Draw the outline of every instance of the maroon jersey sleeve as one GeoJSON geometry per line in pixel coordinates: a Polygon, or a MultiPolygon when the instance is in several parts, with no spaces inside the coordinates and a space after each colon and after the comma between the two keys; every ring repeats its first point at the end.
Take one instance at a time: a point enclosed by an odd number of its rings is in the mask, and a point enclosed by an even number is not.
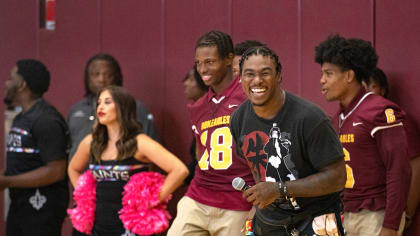
{"type": "Polygon", "coordinates": [[[383,112],[376,115],[374,121],[374,125],[371,134],[375,139],[380,155],[382,161],[386,170],[386,201],[385,216],[383,224],[383,227],[398,230],[402,214],[406,207],[411,175],[411,169],[409,164],[407,140],[403,124],[404,113],[397,108],[387,106],[383,112]]]}

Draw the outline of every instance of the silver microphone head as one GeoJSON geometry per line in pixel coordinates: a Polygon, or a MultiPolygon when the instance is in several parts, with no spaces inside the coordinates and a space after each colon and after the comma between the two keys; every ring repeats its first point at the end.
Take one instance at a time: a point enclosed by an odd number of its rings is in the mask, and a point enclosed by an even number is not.
{"type": "Polygon", "coordinates": [[[246,183],[245,182],[241,177],[235,177],[232,182],[232,185],[235,190],[242,191],[242,190],[244,187],[246,183]]]}

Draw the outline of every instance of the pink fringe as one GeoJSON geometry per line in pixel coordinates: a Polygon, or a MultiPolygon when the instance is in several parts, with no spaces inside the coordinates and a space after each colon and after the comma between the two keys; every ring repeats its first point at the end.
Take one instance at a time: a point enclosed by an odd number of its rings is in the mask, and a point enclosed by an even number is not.
{"type": "Polygon", "coordinates": [[[95,217],[96,199],[96,180],[90,171],[88,170],[78,178],[76,187],[73,193],[73,197],[76,203],[76,207],[72,209],[68,209],[67,211],[73,224],[74,228],[83,233],[87,234],[91,234],[94,222],[95,217]]]}
{"type": "Polygon", "coordinates": [[[169,220],[171,217],[166,206],[171,197],[170,195],[169,197],[160,203],[158,199],[160,190],[164,182],[165,178],[163,175],[155,172],[141,172],[130,177],[129,182],[125,185],[123,195],[122,202],[123,208],[119,211],[120,217],[125,227],[133,233],[140,235],[149,235],[165,231],[169,225],[169,220]]]}

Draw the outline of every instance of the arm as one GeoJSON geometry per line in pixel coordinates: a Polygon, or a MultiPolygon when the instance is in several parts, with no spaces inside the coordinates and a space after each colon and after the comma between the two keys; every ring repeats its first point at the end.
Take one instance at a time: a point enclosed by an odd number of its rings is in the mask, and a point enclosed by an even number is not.
{"type": "MultiPolygon", "coordinates": [[[[409,217],[413,217],[415,213],[419,203],[420,199],[420,189],[417,187],[420,186],[420,156],[415,156],[410,162],[412,173],[410,188],[408,197],[407,206],[406,212],[409,217]]],[[[406,222],[406,223],[408,227],[410,222],[406,222]]]]}
{"type": "Polygon", "coordinates": [[[68,167],[68,174],[73,187],[75,187],[77,183],[77,180],[81,174],[82,174],[85,169],[86,165],[88,164],[90,151],[90,145],[92,140],[92,136],[88,134],[88,136],[84,138],[80,144],[68,167]]]}
{"type": "Polygon", "coordinates": [[[68,142],[66,134],[67,129],[66,124],[52,115],[50,116],[46,116],[41,119],[36,120],[31,131],[33,140],[38,150],[39,148],[39,156],[31,157],[39,159],[42,162],[40,167],[21,174],[10,176],[6,176],[0,175],[0,189],[4,189],[5,187],[22,188],[44,187],[60,181],[65,178],[67,161],[67,155],[66,151],[68,142]]]}
{"type": "Polygon", "coordinates": [[[50,161],[46,165],[28,172],[12,176],[8,176],[0,175],[0,191],[7,187],[18,188],[29,188],[42,187],[47,186],[65,179],[66,159],[58,159],[60,160],[50,161]]]}
{"type": "MultiPolygon", "coordinates": [[[[321,169],[318,173],[293,181],[288,181],[285,183],[287,188],[287,193],[289,197],[315,197],[325,195],[339,191],[343,189],[346,181],[346,175],[344,159],[341,159],[321,169]]],[[[276,199],[285,197],[280,191],[278,182],[260,182],[244,192],[243,196],[247,198],[248,202],[253,202],[254,205],[258,205],[259,208],[263,208],[276,200],[276,199]]]]}
{"type": "Polygon", "coordinates": [[[381,130],[375,133],[375,138],[380,155],[386,171],[386,202],[385,215],[383,225],[383,229],[386,228],[390,230],[398,230],[402,214],[406,207],[408,193],[410,184],[411,170],[408,159],[406,138],[403,126],[398,126],[381,130]]]}
{"type": "Polygon", "coordinates": [[[188,170],[186,166],[174,155],[167,150],[161,145],[143,133],[137,136],[137,140],[138,150],[135,156],[135,158],[141,161],[144,161],[144,159],[148,159],[155,164],[168,173],[160,192],[159,200],[163,200],[167,198],[169,194],[173,192],[177,188],[181,185],[188,174],[188,170]]]}

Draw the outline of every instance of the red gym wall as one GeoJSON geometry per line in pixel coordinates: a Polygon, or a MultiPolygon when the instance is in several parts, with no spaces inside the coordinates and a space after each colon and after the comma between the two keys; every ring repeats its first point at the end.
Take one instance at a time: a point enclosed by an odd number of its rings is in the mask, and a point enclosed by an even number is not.
{"type": "MultiPolygon", "coordinates": [[[[318,104],[330,115],[337,107],[337,103],[327,103],[319,92],[320,66],[314,63],[314,46],[333,33],[339,33],[346,37],[357,37],[372,41],[380,57],[379,65],[389,76],[393,99],[411,115],[420,127],[420,102],[416,95],[420,82],[416,78],[420,71],[419,22],[420,2],[412,0],[401,1],[389,0],[325,0],[321,1],[305,0],[268,0],[262,1],[240,0],[123,0],[87,0],[56,1],[56,31],[40,30],[40,0],[1,0],[0,5],[0,77],[5,81],[17,59],[32,57],[39,59],[47,65],[52,75],[52,83],[46,98],[66,116],[70,106],[84,96],[83,72],[86,61],[95,53],[104,52],[114,55],[120,63],[124,73],[124,85],[135,97],[144,101],[154,115],[155,123],[162,144],[187,163],[189,161],[188,150],[191,139],[190,128],[183,91],[182,78],[194,63],[194,45],[199,36],[213,28],[229,33],[235,43],[249,39],[255,39],[266,43],[277,52],[284,68],[283,87],[318,104]]],[[[3,205],[0,203],[0,236],[4,228],[3,205]]],[[[0,135],[0,150],[4,151],[4,138],[0,135]]],[[[4,168],[4,155],[0,156],[0,168],[4,168]]],[[[1,96],[4,97],[4,83],[0,83],[1,96]]],[[[174,200],[170,208],[174,212],[176,204],[174,200]]],[[[176,195],[181,196],[185,189],[181,189],[176,195]]],[[[5,107],[1,103],[0,108],[3,112],[5,107]]],[[[5,129],[1,125],[0,134],[5,129]]],[[[65,231],[69,235],[68,224],[65,231]]]]}

